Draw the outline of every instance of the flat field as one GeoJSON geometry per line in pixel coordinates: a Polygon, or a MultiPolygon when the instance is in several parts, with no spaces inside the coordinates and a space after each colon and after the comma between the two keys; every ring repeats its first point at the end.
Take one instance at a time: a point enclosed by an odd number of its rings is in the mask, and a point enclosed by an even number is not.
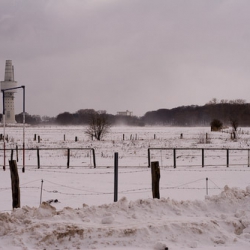
{"type": "MultiPolygon", "coordinates": [[[[199,210],[209,199],[216,203],[216,198],[210,197],[222,197],[227,190],[235,189],[244,190],[250,185],[249,171],[250,159],[249,155],[250,135],[250,128],[241,128],[236,139],[232,141],[229,129],[222,132],[210,132],[210,128],[202,127],[187,128],[161,127],[113,127],[107,137],[102,141],[90,140],[84,133],[85,127],[65,127],[26,127],[25,132],[25,173],[22,172],[23,162],[23,153],[22,149],[23,137],[23,127],[7,127],[5,132],[8,137],[5,159],[6,171],[1,171],[0,178],[0,211],[9,213],[12,209],[11,182],[8,161],[11,156],[11,148],[13,152],[13,159],[18,159],[18,164],[21,195],[21,207],[26,207],[26,210],[21,209],[21,214],[38,208],[42,202],[47,201],[58,211],[68,208],[72,209],[72,214],[67,216],[73,216],[75,209],[92,209],[96,212],[100,209],[107,208],[107,214],[101,216],[107,218],[107,224],[112,224],[112,228],[116,227],[113,223],[115,214],[129,206],[136,207],[138,214],[140,209],[148,211],[147,216],[159,214],[158,210],[162,205],[158,202],[159,207],[155,208],[156,200],[152,199],[150,162],[158,160],[160,167],[160,194],[162,202],[171,202],[172,206],[176,206],[175,216],[186,215],[184,207],[192,207],[195,211],[193,215],[197,214],[196,207],[199,202],[199,210]],[[114,152],[118,152],[118,203],[114,203],[114,152]],[[109,212],[111,208],[116,211],[109,212]],[[148,203],[148,209],[144,205],[148,203]]],[[[81,248],[77,242],[76,247],[63,243],[64,249],[83,249],[94,248],[101,249],[110,245],[116,245],[116,248],[126,246],[151,249],[163,249],[164,244],[184,248],[189,237],[183,232],[183,239],[179,240],[172,238],[170,243],[162,243],[162,241],[170,242],[160,234],[155,243],[152,239],[146,241],[150,222],[146,222],[147,232],[141,231],[141,240],[133,240],[134,244],[127,240],[120,244],[112,236],[109,242],[90,241],[81,248]]],[[[199,246],[207,246],[220,245],[216,243],[216,232],[212,232],[214,239],[208,242],[198,237],[188,243],[190,248],[195,248],[199,246]]],[[[165,226],[160,222],[153,221],[162,219],[156,216],[152,222],[158,230],[165,226]]],[[[23,246],[31,249],[38,246],[36,241],[30,245],[22,241],[23,246]]],[[[4,165],[3,141],[1,141],[0,161],[4,165]]],[[[177,238],[178,231],[173,224],[172,233],[177,238]]],[[[225,247],[226,240],[219,239],[221,246],[225,247]]],[[[209,211],[204,206],[204,213],[208,215],[209,211]]],[[[238,202],[234,201],[234,213],[238,202]]],[[[130,229],[136,227],[134,223],[133,226],[125,226],[130,229]]],[[[135,223],[144,223],[142,218],[135,223]]],[[[50,208],[44,208],[50,215],[50,208]]],[[[11,215],[16,216],[18,209],[11,215]]],[[[46,247],[48,242],[40,245],[46,247]]],[[[127,235],[135,236],[132,232],[127,235]]],[[[220,216],[224,212],[220,210],[220,216]]],[[[126,219],[122,217],[124,224],[126,219]]],[[[246,224],[244,228],[250,228],[246,224]]],[[[231,240],[228,246],[232,246],[231,240]]]]}

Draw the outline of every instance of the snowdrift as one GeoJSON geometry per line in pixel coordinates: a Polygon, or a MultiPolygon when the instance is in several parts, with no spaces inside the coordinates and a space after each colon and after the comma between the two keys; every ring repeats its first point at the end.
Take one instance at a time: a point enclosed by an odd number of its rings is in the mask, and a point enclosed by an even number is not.
{"type": "Polygon", "coordinates": [[[211,249],[215,246],[219,249],[250,249],[250,185],[244,190],[225,186],[224,190],[218,195],[206,197],[204,201],[178,201],[170,199],[141,199],[129,202],[125,197],[115,203],[98,206],[90,206],[83,204],[82,208],[75,209],[67,207],[59,211],[54,207],[44,201],[39,208],[25,206],[10,213],[0,213],[0,232],[1,242],[0,249],[102,249],[106,248],[113,249],[165,249],[186,249],[190,248],[205,249],[211,249]]]}

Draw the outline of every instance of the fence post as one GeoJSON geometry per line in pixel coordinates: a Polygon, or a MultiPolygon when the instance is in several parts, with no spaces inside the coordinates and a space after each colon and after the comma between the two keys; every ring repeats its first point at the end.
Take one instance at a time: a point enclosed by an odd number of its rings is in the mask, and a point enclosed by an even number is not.
{"type": "Polygon", "coordinates": [[[42,202],[42,197],[43,183],[43,178],[41,181],[41,186],[40,199],[40,206],[42,202]]]}
{"type": "Polygon", "coordinates": [[[34,141],[36,141],[36,134],[34,134],[34,141]]]}
{"type": "Polygon", "coordinates": [[[67,152],[67,168],[69,168],[70,160],[70,149],[68,147],[67,152]]]}
{"type": "Polygon", "coordinates": [[[13,149],[11,149],[11,162],[13,159],[13,149]]]}
{"type": "Polygon", "coordinates": [[[229,167],[229,149],[225,150],[227,151],[227,167],[229,167]]]}
{"type": "Polygon", "coordinates": [[[248,148],[248,167],[250,167],[250,150],[248,148]]]}
{"type": "Polygon", "coordinates": [[[65,134],[64,133],[64,142],[66,138],[65,134]]]}
{"type": "Polygon", "coordinates": [[[117,202],[118,198],[118,154],[119,153],[115,152],[114,157],[114,202],[117,202]]]}
{"type": "Polygon", "coordinates": [[[16,160],[18,163],[18,145],[16,145],[16,160]]]}
{"type": "Polygon", "coordinates": [[[123,136],[123,140],[124,142],[125,137],[124,133],[123,136]]]}
{"type": "Polygon", "coordinates": [[[94,168],[96,168],[96,160],[94,147],[93,149],[92,147],[93,159],[94,168]]]}
{"type": "Polygon", "coordinates": [[[151,163],[150,154],[150,148],[148,148],[148,168],[150,168],[150,161],[151,163]]]}
{"type": "Polygon", "coordinates": [[[202,167],[204,167],[204,149],[202,149],[202,167]]]}
{"type": "Polygon", "coordinates": [[[77,136],[76,138],[75,136],[75,142],[79,141],[78,140],[77,136]]]}
{"type": "Polygon", "coordinates": [[[152,184],[152,192],[153,198],[157,198],[160,199],[159,183],[160,177],[160,172],[159,163],[158,161],[156,162],[151,162],[151,168],[152,184]]]}
{"type": "Polygon", "coordinates": [[[40,136],[38,136],[38,143],[40,143],[40,136]]]}
{"type": "Polygon", "coordinates": [[[176,168],[176,149],[174,147],[173,152],[173,158],[174,164],[174,168],[176,168]]]}
{"type": "Polygon", "coordinates": [[[206,178],[206,195],[208,195],[208,178],[206,178]]]}
{"type": "Polygon", "coordinates": [[[9,162],[11,177],[12,195],[12,208],[20,208],[20,195],[19,178],[18,171],[16,161],[14,160],[10,160],[9,162]]]}
{"type": "Polygon", "coordinates": [[[40,169],[40,156],[39,149],[37,146],[37,161],[38,169],[40,169]]]}

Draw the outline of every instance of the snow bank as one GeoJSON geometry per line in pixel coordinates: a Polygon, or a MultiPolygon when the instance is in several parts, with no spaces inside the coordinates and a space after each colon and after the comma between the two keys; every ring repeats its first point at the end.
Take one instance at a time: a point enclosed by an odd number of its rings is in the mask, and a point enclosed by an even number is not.
{"type": "Polygon", "coordinates": [[[39,208],[25,206],[20,209],[15,209],[11,214],[5,213],[0,213],[0,230],[1,244],[0,249],[21,249],[96,249],[111,248],[115,249],[122,248],[130,249],[134,247],[145,249],[160,249],[201,248],[218,246],[226,249],[233,246],[238,249],[249,249],[250,245],[250,186],[243,190],[226,186],[222,192],[215,196],[207,196],[204,201],[177,201],[170,199],[141,199],[129,202],[125,197],[115,203],[98,206],[89,206],[84,204],[82,208],[76,209],[66,207],[59,211],[48,203],[42,203],[39,208]]]}

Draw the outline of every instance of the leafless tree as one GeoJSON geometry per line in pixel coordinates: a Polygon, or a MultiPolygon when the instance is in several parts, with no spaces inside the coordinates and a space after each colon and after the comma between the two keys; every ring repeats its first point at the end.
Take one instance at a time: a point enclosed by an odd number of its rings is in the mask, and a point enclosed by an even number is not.
{"type": "Polygon", "coordinates": [[[111,126],[108,120],[108,116],[105,114],[101,114],[97,112],[92,114],[91,114],[90,118],[89,123],[85,131],[85,135],[86,133],[91,139],[93,138],[97,138],[95,139],[100,140],[104,138],[109,132],[111,126]]]}
{"type": "Polygon", "coordinates": [[[237,118],[231,118],[230,121],[230,123],[232,127],[234,132],[236,132],[239,125],[239,122],[237,118]]]}

